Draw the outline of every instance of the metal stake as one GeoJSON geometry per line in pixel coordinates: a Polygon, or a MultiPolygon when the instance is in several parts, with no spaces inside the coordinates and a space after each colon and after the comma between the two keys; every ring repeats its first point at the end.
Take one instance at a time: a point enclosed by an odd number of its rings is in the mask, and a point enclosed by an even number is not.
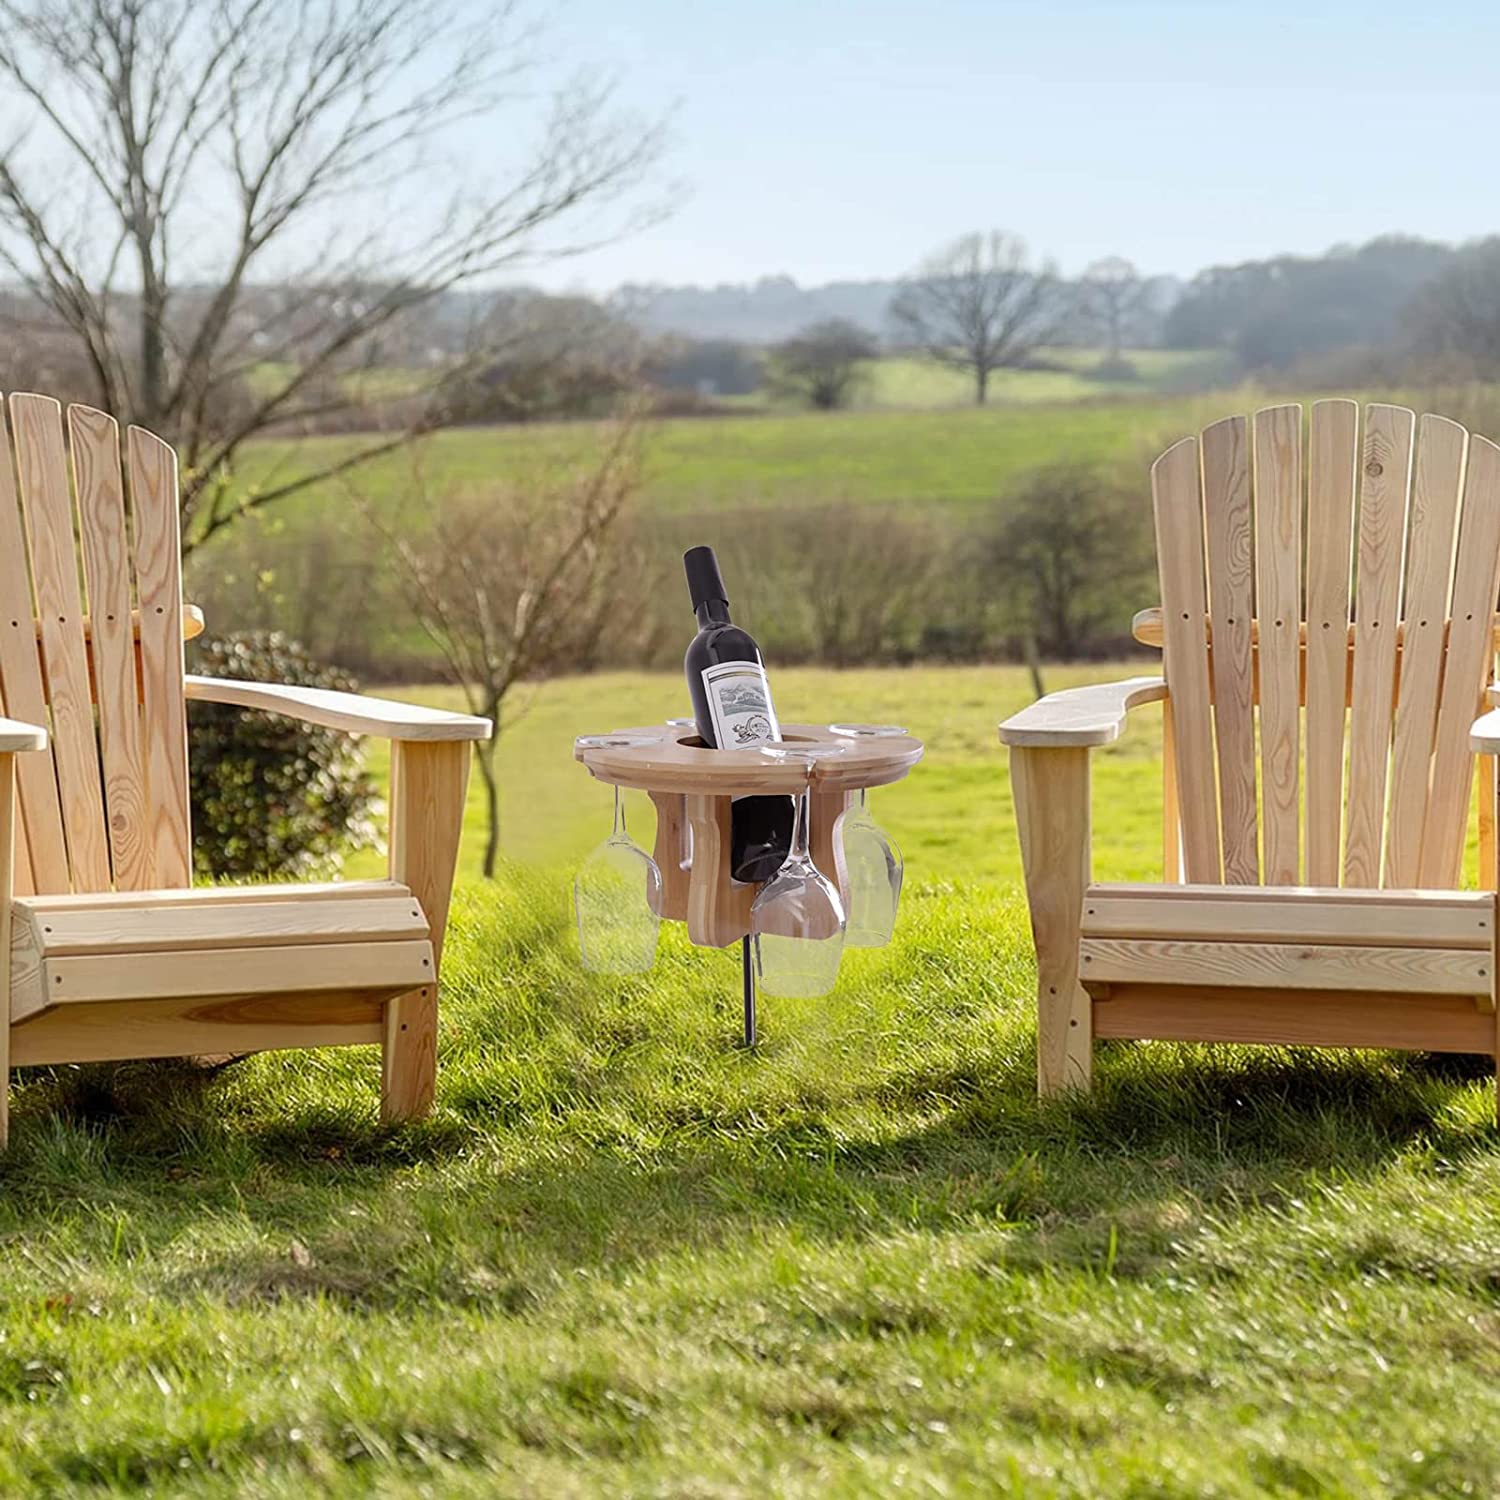
{"type": "Polygon", "coordinates": [[[755,983],[752,963],[751,938],[747,933],[742,940],[742,965],[744,1020],[744,1044],[747,1049],[754,1049],[757,1044],[757,1028],[755,983]]]}

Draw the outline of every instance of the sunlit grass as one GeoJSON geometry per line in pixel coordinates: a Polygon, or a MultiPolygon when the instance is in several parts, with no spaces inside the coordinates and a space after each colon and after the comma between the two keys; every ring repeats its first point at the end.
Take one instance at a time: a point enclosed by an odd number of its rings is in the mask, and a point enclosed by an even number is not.
{"type": "MultiPolygon", "coordinates": [[[[906,848],[909,881],[894,945],[847,955],[839,987],[823,1001],[763,1000],[761,1050],[739,1051],[736,955],[696,950],[669,924],[653,974],[616,980],[581,973],[566,890],[572,865],[608,828],[608,793],[571,760],[571,737],[682,711],[676,677],[614,676],[547,684],[504,738],[507,862],[498,881],[460,883],[445,966],[437,1107],[429,1122],[394,1130],[376,1124],[378,1061],[372,1049],[264,1056],[212,1074],[173,1064],[29,1071],[15,1094],[13,1149],[0,1163],[0,1495],[861,1497],[894,1494],[1172,1497],[1488,1495],[1500,1488],[1500,1325],[1495,1306],[1500,1170],[1489,1065],[1473,1060],[1126,1044],[1100,1046],[1094,1095],[1039,1107],[1034,1097],[1033,967],[1006,775],[993,724],[1030,695],[1016,668],[775,675],[783,717],[900,720],[929,742],[929,758],[874,803],[906,848]]],[[[1096,756],[1096,866],[1113,877],[1153,877],[1159,867],[1159,714],[1149,707],[1127,739],[1096,756]]],[[[1050,687],[1118,669],[1049,670],[1050,687]]]]}

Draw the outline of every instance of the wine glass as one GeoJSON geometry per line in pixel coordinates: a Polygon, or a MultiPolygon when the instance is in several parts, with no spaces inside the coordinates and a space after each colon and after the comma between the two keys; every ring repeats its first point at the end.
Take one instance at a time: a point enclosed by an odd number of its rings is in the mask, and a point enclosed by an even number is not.
{"type": "MultiPolygon", "coordinates": [[[[846,944],[855,947],[880,947],[889,942],[893,932],[905,867],[899,850],[891,836],[875,822],[870,811],[867,789],[860,789],[856,806],[847,812],[840,827],[848,889],[846,944]]],[[[894,725],[834,724],[829,726],[831,733],[850,740],[897,737],[907,733],[903,727],[894,725]]]]}
{"type": "MultiPolygon", "coordinates": [[[[587,857],[574,879],[574,900],[583,966],[589,971],[622,974],[648,971],[654,965],[662,904],[662,884],[659,869],[650,855],[629,837],[620,787],[616,784],[614,792],[613,828],[610,837],[587,857]]],[[[648,742],[646,736],[582,736],[574,742],[579,749],[615,747],[648,742]]]]}
{"type": "Polygon", "coordinates": [[[780,869],[755,897],[750,916],[757,977],[763,990],[770,994],[791,997],[816,997],[827,993],[836,981],[844,943],[845,916],[838,890],[813,864],[809,846],[809,792],[815,761],[844,751],[842,745],[797,749],[779,746],[762,747],[762,753],[783,761],[804,765],[808,784],[795,799],[791,849],[780,869]]]}

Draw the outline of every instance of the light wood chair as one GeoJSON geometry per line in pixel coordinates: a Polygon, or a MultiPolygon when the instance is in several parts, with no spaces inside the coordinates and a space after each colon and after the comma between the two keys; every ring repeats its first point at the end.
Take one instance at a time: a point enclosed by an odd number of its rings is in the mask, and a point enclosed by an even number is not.
{"type": "Polygon", "coordinates": [[[129,428],[124,476],[115,421],[82,405],[64,410],[48,397],[17,393],[8,401],[15,453],[0,410],[0,693],[7,718],[0,723],[0,994],[9,996],[8,1024],[0,1024],[0,1145],[7,1136],[11,1066],[361,1043],[382,1045],[382,1117],[400,1120],[425,1113],[433,1095],[438,967],[459,840],[472,741],[489,736],[488,721],[349,694],[186,676],[183,643],[203,622],[182,600],[176,457],[170,446],[141,428],[129,428]],[[393,741],[389,879],[374,882],[192,889],[185,702],[190,699],[240,705],[393,741]]]}
{"type": "Polygon", "coordinates": [[[1051,694],[1004,723],[1038,963],[1039,1091],[1089,1086],[1095,1037],[1398,1048],[1496,1054],[1496,894],[1458,890],[1477,755],[1482,879],[1493,886],[1495,766],[1500,747],[1500,711],[1476,719],[1492,689],[1500,557],[1500,448],[1445,418],[1340,400],[1315,403],[1305,453],[1302,408],[1289,404],[1218,422],[1167,450],[1152,472],[1162,606],[1136,616],[1136,639],[1163,648],[1164,675],[1051,694]],[[1091,875],[1089,750],[1118,739],[1130,709],[1158,700],[1164,710],[1164,884],[1097,885],[1091,875]]]}

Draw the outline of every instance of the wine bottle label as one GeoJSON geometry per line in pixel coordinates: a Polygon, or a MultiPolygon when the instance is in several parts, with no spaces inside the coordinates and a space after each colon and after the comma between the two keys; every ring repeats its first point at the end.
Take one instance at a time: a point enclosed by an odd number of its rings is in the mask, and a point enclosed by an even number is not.
{"type": "Polygon", "coordinates": [[[720,749],[733,749],[781,741],[781,735],[764,669],[756,662],[737,661],[717,664],[703,670],[702,677],[716,739],[720,749]]]}

